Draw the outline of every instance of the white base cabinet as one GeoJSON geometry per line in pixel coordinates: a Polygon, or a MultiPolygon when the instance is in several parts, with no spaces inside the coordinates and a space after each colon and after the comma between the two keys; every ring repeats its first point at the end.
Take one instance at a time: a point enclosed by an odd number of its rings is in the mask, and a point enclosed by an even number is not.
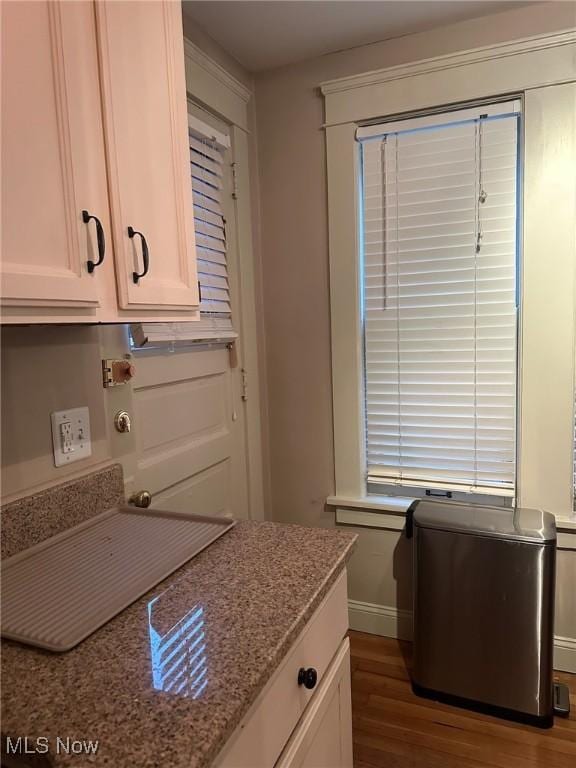
{"type": "Polygon", "coordinates": [[[349,640],[345,638],[318,691],[310,703],[301,721],[292,735],[281,756],[276,764],[276,768],[349,768],[353,765],[351,719],[350,659],[349,640]]]}
{"type": "Polygon", "coordinates": [[[219,768],[352,768],[352,736],[349,641],[347,637],[348,621],[346,573],[344,571],[316,611],[214,763],[219,768]],[[298,670],[310,668],[316,670],[317,682],[311,690],[298,683],[298,670]]]}

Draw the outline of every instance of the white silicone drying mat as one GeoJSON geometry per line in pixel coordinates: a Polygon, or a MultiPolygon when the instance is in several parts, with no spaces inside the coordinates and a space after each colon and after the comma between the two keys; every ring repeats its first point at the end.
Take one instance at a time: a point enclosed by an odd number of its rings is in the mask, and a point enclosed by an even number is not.
{"type": "Polygon", "coordinates": [[[54,651],[65,651],[72,648],[205,548],[236,523],[229,519],[124,507],[112,509],[5,560],[2,564],[2,601],[1,636],[54,651]]]}

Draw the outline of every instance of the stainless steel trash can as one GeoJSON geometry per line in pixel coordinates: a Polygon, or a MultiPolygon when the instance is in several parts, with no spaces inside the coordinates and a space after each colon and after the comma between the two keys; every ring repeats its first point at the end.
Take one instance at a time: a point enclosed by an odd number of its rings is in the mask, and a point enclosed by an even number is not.
{"type": "Polygon", "coordinates": [[[490,711],[503,716],[522,719],[544,727],[551,726],[553,719],[553,639],[556,537],[555,520],[552,514],[532,509],[510,509],[421,501],[413,509],[414,553],[414,659],[412,681],[416,693],[490,711]]]}

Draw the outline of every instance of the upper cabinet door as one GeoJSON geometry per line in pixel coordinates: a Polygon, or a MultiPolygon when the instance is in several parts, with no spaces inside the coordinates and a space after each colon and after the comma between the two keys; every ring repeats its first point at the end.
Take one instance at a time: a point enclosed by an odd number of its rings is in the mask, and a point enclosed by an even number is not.
{"type": "Polygon", "coordinates": [[[96,3],[109,183],[119,302],[121,308],[191,309],[198,306],[198,298],[190,173],[181,6],[179,2],[107,0],[96,3]]]}
{"type": "Polygon", "coordinates": [[[103,201],[92,194],[99,185],[86,176],[90,171],[83,154],[89,151],[93,135],[102,143],[99,95],[90,79],[97,75],[97,57],[94,10],[91,2],[68,3],[69,2],[1,2],[2,137],[1,141],[2,199],[0,286],[2,305],[16,307],[47,306],[91,308],[97,305],[97,275],[89,272],[87,262],[96,258],[97,244],[94,220],[88,226],[82,219],[83,208],[98,217],[107,211],[105,169],[102,165],[103,201]]]}

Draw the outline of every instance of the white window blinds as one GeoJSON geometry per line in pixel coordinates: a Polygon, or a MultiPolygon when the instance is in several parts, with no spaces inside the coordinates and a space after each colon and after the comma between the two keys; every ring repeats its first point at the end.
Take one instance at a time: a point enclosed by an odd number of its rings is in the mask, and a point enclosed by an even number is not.
{"type": "Polygon", "coordinates": [[[132,337],[136,345],[170,342],[232,340],[237,337],[232,324],[228,266],[226,223],[224,212],[224,197],[228,183],[226,176],[230,171],[230,165],[224,161],[230,146],[229,136],[215,129],[189,114],[189,136],[190,162],[198,277],[200,293],[200,320],[194,322],[138,324],[132,327],[132,337]]]}
{"type": "Polygon", "coordinates": [[[360,129],[362,168],[362,228],[361,237],[365,358],[365,401],[367,480],[371,483],[396,484],[513,495],[515,482],[517,331],[517,144],[519,104],[515,102],[360,129]]]}
{"type": "Polygon", "coordinates": [[[198,271],[201,293],[200,312],[230,317],[231,313],[227,263],[226,223],[223,207],[224,181],[224,152],[230,143],[228,137],[222,137],[219,142],[209,134],[204,133],[198,120],[191,120],[189,125],[190,137],[190,164],[191,170],[198,271]]]}

